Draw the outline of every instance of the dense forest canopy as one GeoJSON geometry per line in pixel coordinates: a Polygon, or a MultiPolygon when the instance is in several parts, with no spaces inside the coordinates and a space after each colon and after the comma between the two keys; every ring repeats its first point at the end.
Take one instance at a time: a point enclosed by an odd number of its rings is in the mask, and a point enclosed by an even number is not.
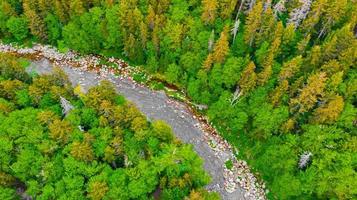
{"type": "Polygon", "coordinates": [[[245,158],[266,182],[270,191],[269,198],[276,199],[349,199],[356,198],[357,192],[357,128],[357,111],[356,107],[357,81],[357,4],[356,0],[174,0],[0,0],[0,37],[5,42],[16,42],[29,45],[33,42],[40,42],[52,44],[63,50],[69,48],[84,53],[91,53],[128,58],[130,62],[144,66],[147,72],[185,91],[188,97],[197,103],[208,105],[208,110],[204,111],[225,137],[240,149],[240,155],[245,158]]]}
{"type": "Polygon", "coordinates": [[[102,82],[99,86],[89,89],[87,94],[74,91],[64,72],[57,69],[53,74],[31,77],[26,73],[18,61],[10,56],[0,54],[0,200],[24,199],[29,198],[42,200],[55,199],[72,200],[89,199],[95,200],[106,199],[152,199],[156,196],[162,199],[219,199],[216,193],[209,193],[202,188],[211,180],[202,167],[202,161],[189,145],[183,144],[175,138],[170,127],[163,121],[148,122],[135,106],[116,93],[113,86],[108,82],[102,82]]]}

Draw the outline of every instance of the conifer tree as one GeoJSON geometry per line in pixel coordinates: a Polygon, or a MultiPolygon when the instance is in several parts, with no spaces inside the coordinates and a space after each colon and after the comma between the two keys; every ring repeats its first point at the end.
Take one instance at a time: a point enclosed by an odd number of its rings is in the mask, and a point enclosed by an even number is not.
{"type": "Polygon", "coordinates": [[[309,77],[306,86],[302,88],[300,93],[298,97],[291,99],[290,106],[292,110],[298,110],[299,113],[307,112],[313,108],[317,102],[324,94],[324,90],[326,83],[327,78],[325,72],[321,72],[314,74],[309,77]]]}
{"type": "Polygon", "coordinates": [[[244,40],[247,45],[252,46],[258,31],[261,25],[261,23],[263,8],[262,2],[258,2],[249,13],[247,17],[246,22],[244,34],[244,40]]]}
{"type": "Polygon", "coordinates": [[[75,158],[81,161],[89,162],[93,160],[94,158],[94,154],[91,145],[87,142],[79,142],[77,141],[72,144],[71,153],[71,155],[75,158]]]}
{"type": "Polygon", "coordinates": [[[143,20],[140,24],[140,30],[141,42],[142,48],[146,48],[146,46],[148,39],[148,28],[146,24],[145,24],[143,20]]]}
{"type": "Polygon", "coordinates": [[[211,24],[213,23],[215,19],[217,14],[218,4],[217,0],[202,0],[203,10],[202,16],[201,17],[202,21],[206,23],[207,24],[211,24]]]}
{"type": "Polygon", "coordinates": [[[210,52],[210,55],[209,53],[206,59],[203,63],[203,68],[208,71],[210,70],[212,65],[214,62],[213,56],[210,52]]]}
{"type": "Polygon", "coordinates": [[[310,65],[311,66],[307,66],[311,68],[315,68],[317,67],[321,64],[322,60],[321,56],[322,52],[321,47],[318,45],[317,45],[313,47],[309,53],[308,61],[310,65]]]}
{"type": "Polygon", "coordinates": [[[283,80],[279,85],[280,86],[276,87],[272,93],[270,98],[272,103],[274,106],[278,106],[280,104],[281,98],[286,92],[288,90],[289,86],[289,84],[287,80],[283,80]]]}
{"type": "Polygon", "coordinates": [[[313,122],[320,123],[324,123],[331,124],[335,122],[343,110],[344,106],[344,102],[343,97],[337,95],[333,97],[328,102],[323,105],[319,107],[314,111],[314,115],[313,122]]]}
{"type": "Polygon", "coordinates": [[[222,32],[221,31],[220,37],[217,41],[214,48],[212,57],[215,63],[223,63],[223,62],[228,54],[229,50],[229,46],[228,35],[229,30],[227,26],[226,26],[222,32]]]}
{"type": "Polygon", "coordinates": [[[247,93],[251,90],[256,86],[257,76],[255,72],[255,66],[254,62],[250,62],[243,72],[242,71],[241,78],[238,84],[240,87],[242,91],[242,94],[246,94],[247,93]]]}
{"type": "Polygon", "coordinates": [[[222,0],[218,1],[219,3],[219,8],[220,14],[219,14],[222,19],[228,19],[232,14],[238,1],[234,0],[222,0]]]}
{"type": "Polygon", "coordinates": [[[44,21],[44,19],[40,17],[32,7],[34,5],[30,5],[31,3],[35,3],[28,0],[27,0],[23,2],[24,12],[25,15],[29,21],[29,27],[33,35],[38,37],[41,40],[45,41],[47,38],[46,31],[46,27],[44,21]]]}
{"type": "Polygon", "coordinates": [[[303,54],[305,51],[307,47],[309,42],[310,42],[311,36],[309,33],[307,36],[302,39],[302,40],[298,42],[297,47],[297,53],[299,54],[303,54]]]}
{"type": "Polygon", "coordinates": [[[156,12],[161,15],[165,13],[169,7],[170,5],[170,0],[158,0],[160,1],[156,1],[155,5],[156,4],[155,8],[156,6],[156,12]]]}
{"type": "Polygon", "coordinates": [[[296,42],[296,33],[293,25],[291,24],[284,29],[283,34],[283,35],[281,43],[281,53],[283,54],[283,58],[288,57],[292,54],[295,53],[296,47],[295,40],[296,42]]]}
{"type": "Polygon", "coordinates": [[[68,19],[67,12],[65,12],[65,9],[63,5],[62,4],[61,0],[55,0],[54,3],[54,8],[53,8],[56,15],[62,23],[66,23],[68,19]]]}
{"type": "Polygon", "coordinates": [[[135,36],[132,34],[131,33],[125,42],[124,40],[124,51],[127,56],[132,59],[134,59],[136,54],[135,55],[136,49],[136,42],[137,44],[135,36]]]}
{"type": "Polygon", "coordinates": [[[56,119],[48,126],[50,133],[50,137],[56,141],[54,142],[58,142],[62,144],[66,144],[67,143],[69,138],[72,131],[72,129],[70,123],[66,121],[63,121],[56,119]]]}
{"type": "Polygon", "coordinates": [[[160,21],[160,17],[158,16],[156,16],[155,23],[156,24],[153,29],[152,34],[152,41],[154,45],[156,52],[157,55],[159,55],[160,51],[160,41],[161,43],[160,34],[159,36],[161,29],[159,26],[160,21]]]}
{"type": "Polygon", "coordinates": [[[106,183],[101,181],[94,181],[89,184],[88,193],[88,197],[92,200],[102,200],[108,191],[109,189],[106,183]]]}
{"type": "Polygon", "coordinates": [[[52,2],[47,0],[37,0],[38,2],[37,1],[38,7],[39,12],[40,10],[39,15],[42,17],[40,18],[45,18],[47,14],[51,11],[51,6],[52,2]]]}
{"type": "Polygon", "coordinates": [[[285,123],[284,122],[280,128],[280,130],[284,133],[289,133],[289,132],[294,130],[296,124],[296,120],[292,119],[294,118],[289,118],[285,123]]]}
{"type": "Polygon", "coordinates": [[[73,18],[78,17],[84,13],[85,11],[85,7],[83,1],[84,0],[75,0],[71,1],[69,5],[69,9],[70,17],[73,18]]]}
{"type": "Polygon", "coordinates": [[[322,27],[319,31],[318,29],[318,38],[320,38],[328,32],[329,32],[332,26],[342,19],[345,14],[347,10],[347,6],[348,2],[347,0],[331,0],[333,1],[329,1],[326,5],[326,10],[324,10],[324,14],[322,20],[321,18],[322,23],[322,27]]]}
{"type": "Polygon", "coordinates": [[[257,34],[256,39],[256,46],[259,46],[262,42],[266,41],[270,41],[272,40],[271,33],[275,32],[274,31],[275,25],[275,21],[276,21],[271,8],[269,7],[262,13],[261,25],[257,34]]]}
{"type": "Polygon", "coordinates": [[[283,30],[283,26],[281,22],[279,22],[277,26],[274,34],[274,38],[269,49],[269,50],[268,54],[263,63],[263,68],[262,72],[258,74],[258,83],[259,85],[263,85],[268,81],[272,74],[272,66],[275,58],[279,51],[280,47],[283,30]]]}
{"type": "Polygon", "coordinates": [[[292,78],[297,72],[299,72],[303,60],[301,55],[291,59],[291,60],[284,63],[281,70],[279,74],[279,78],[281,81],[292,78]]]}
{"type": "Polygon", "coordinates": [[[148,25],[151,30],[153,30],[155,25],[155,17],[156,15],[154,10],[150,4],[148,8],[148,13],[146,18],[147,22],[148,25]]]}

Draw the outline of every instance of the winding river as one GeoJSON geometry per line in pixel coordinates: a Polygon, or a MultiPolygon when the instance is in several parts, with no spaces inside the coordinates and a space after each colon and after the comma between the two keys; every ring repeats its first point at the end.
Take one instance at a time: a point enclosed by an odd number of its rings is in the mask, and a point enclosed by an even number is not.
{"type": "MultiPolygon", "coordinates": [[[[91,87],[99,84],[101,80],[108,80],[113,83],[117,91],[131,101],[151,120],[163,120],[170,124],[176,136],[184,142],[192,144],[195,150],[204,161],[204,168],[212,176],[212,182],[207,187],[208,190],[218,192],[224,200],[262,199],[265,199],[264,190],[256,183],[258,182],[250,171],[248,174],[244,171],[239,175],[247,180],[251,186],[247,190],[247,186],[237,184],[233,189],[227,189],[227,182],[232,181],[228,175],[234,173],[229,171],[225,167],[225,162],[229,159],[234,159],[231,150],[224,150],[216,151],[207,141],[207,137],[211,136],[201,127],[205,126],[192,113],[186,104],[169,98],[163,91],[154,91],[144,86],[137,84],[129,76],[116,76],[111,73],[101,74],[97,72],[88,70],[77,66],[75,67],[70,64],[62,64],[60,66],[68,76],[74,87],[78,85],[86,91],[91,87]]],[[[46,56],[37,55],[38,59],[32,60],[30,66],[26,69],[30,72],[35,72],[39,74],[51,73],[54,67],[53,61],[46,56]]],[[[13,51],[6,48],[0,42],[0,52],[9,52],[13,51]]],[[[21,55],[21,51],[17,51],[17,55],[21,55]]]]}

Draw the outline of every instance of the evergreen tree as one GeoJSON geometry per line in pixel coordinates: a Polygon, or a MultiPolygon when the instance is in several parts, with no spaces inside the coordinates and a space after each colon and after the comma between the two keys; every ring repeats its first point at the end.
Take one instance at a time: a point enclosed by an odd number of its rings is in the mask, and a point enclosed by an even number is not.
{"type": "Polygon", "coordinates": [[[40,17],[32,7],[34,3],[35,2],[31,2],[31,0],[25,0],[23,3],[24,13],[26,17],[29,21],[29,27],[31,31],[31,33],[39,39],[43,41],[44,41],[47,39],[45,22],[44,23],[44,19],[40,17]]]}
{"type": "Polygon", "coordinates": [[[317,108],[314,112],[314,116],[313,121],[319,123],[324,123],[331,124],[335,122],[337,120],[344,108],[344,101],[342,97],[338,95],[337,95],[335,96],[334,96],[327,102],[323,105],[317,108]]]}
{"type": "Polygon", "coordinates": [[[298,110],[298,112],[303,113],[301,112],[306,112],[312,109],[321,97],[323,97],[324,93],[324,89],[326,84],[326,74],[325,72],[321,72],[319,73],[313,74],[308,78],[307,85],[301,89],[299,96],[293,99],[291,99],[290,106],[292,110],[298,110]]]}
{"type": "Polygon", "coordinates": [[[255,72],[255,64],[252,62],[250,62],[243,72],[242,71],[241,78],[238,84],[240,87],[243,93],[244,94],[245,94],[252,90],[256,85],[257,80],[257,76],[255,72]]]}
{"type": "Polygon", "coordinates": [[[226,19],[230,18],[233,12],[238,1],[234,0],[222,0],[218,2],[219,6],[219,12],[220,12],[219,14],[221,18],[226,19]]]}
{"type": "Polygon", "coordinates": [[[217,13],[218,5],[218,4],[217,0],[204,0],[202,1],[203,7],[203,12],[201,17],[202,21],[206,23],[207,24],[211,24],[215,21],[217,13]]]}
{"type": "Polygon", "coordinates": [[[279,78],[280,80],[284,80],[292,78],[297,72],[299,72],[301,66],[303,61],[302,56],[298,56],[284,63],[283,64],[282,68],[279,74],[279,78]]]}
{"type": "Polygon", "coordinates": [[[249,45],[250,46],[252,46],[253,43],[257,34],[257,31],[260,29],[262,17],[263,7],[262,2],[258,2],[253,8],[251,12],[250,11],[247,17],[245,26],[244,39],[245,43],[249,45]]]}
{"type": "Polygon", "coordinates": [[[216,43],[213,51],[212,58],[213,59],[215,63],[223,63],[223,62],[228,54],[229,50],[228,32],[229,30],[227,26],[226,26],[222,32],[221,31],[220,37],[216,43]]]}

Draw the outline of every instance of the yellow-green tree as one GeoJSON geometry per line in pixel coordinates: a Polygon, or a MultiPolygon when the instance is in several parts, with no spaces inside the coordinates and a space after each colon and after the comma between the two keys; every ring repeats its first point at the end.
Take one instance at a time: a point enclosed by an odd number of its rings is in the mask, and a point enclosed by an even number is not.
{"type": "Polygon", "coordinates": [[[76,159],[82,161],[89,162],[93,160],[94,158],[94,154],[91,146],[90,143],[89,143],[85,141],[83,142],[76,141],[72,143],[71,150],[71,155],[76,159]]]}
{"type": "Polygon", "coordinates": [[[331,124],[335,122],[337,120],[344,108],[344,101],[343,97],[337,95],[333,97],[328,101],[328,102],[317,108],[314,112],[314,116],[312,120],[313,122],[318,123],[324,123],[331,124]]]}
{"type": "Polygon", "coordinates": [[[307,47],[309,42],[310,42],[311,36],[309,33],[307,36],[302,39],[302,40],[298,42],[297,47],[297,53],[299,54],[303,54],[305,51],[307,47]]]}
{"type": "Polygon", "coordinates": [[[276,27],[275,33],[274,34],[274,38],[271,44],[267,55],[263,63],[263,68],[262,72],[258,74],[258,83],[259,85],[263,85],[268,81],[272,74],[272,68],[276,55],[279,53],[280,47],[283,31],[283,26],[281,22],[279,22],[276,27]]]}
{"type": "Polygon", "coordinates": [[[301,113],[306,112],[312,109],[320,98],[323,97],[324,93],[324,89],[326,84],[327,77],[325,72],[320,72],[315,74],[314,74],[309,77],[306,86],[302,88],[300,94],[295,98],[291,99],[290,106],[291,110],[296,110],[301,113]]]}
{"type": "Polygon", "coordinates": [[[257,31],[260,29],[261,23],[262,18],[263,6],[262,2],[258,2],[249,13],[246,20],[244,35],[244,40],[247,45],[252,46],[253,43],[257,34],[257,31]]]}
{"type": "Polygon", "coordinates": [[[83,0],[72,0],[74,1],[70,1],[69,6],[69,14],[71,18],[79,17],[80,16],[86,11],[83,0]]]}
{"type": "Polygon", "coordinates": [[[233,12],[238,1],[234,0],[222,0],[218,1],[219,3],[219,14],[222,19],[226,19],[230,18],[233,12]]]}
{"type": "Polygon", "coordinates": [[[279,74],[279,78],[280,80],[284,80],[292,78],[297,72],[299,72],[303,60],[301,55],[296,57],[284,63],[283,64],[282,68],[279,74]]]}
{"type": "Polygon", "coordinates": [[[280,130],[284,133],[289,133],[289,132],[294,130],[296,124],[296,120],[292,118],[290,118],[285,122],[284,122],[280,128],[280,130]]]}
{"type": "Polygon", "coordinates": [[[88,197],[92,200],[102,200],[107,192],[108,192],[109,188],[106,182],[98,181],[94,181],[89,184],[88,193],[88,197]]]}
{"type": "Polygon", "coordinates": [[[272,103],[274,106],[278,106],[280,103],[282,96],[285,94],[289,87],[289,84],[287,80],[283,80],[279,85],[280,86],[276,87],[272,93],[270,98],[272,103]]]}
{"type": "Polygon", "coordinates": [[[255,87],[257,83],[257,76],[255,72],[255,70],[256,66],[255,66],[254,62],[251,61],[242,73],[241,75],[241,79],[240,79],[238,84],[241,89],[243,94],[245,94],[247,93],[255,87]]]}
{"type": "Polygon", "coordinates": [[[57,142],[61,143],[62,144],[66,144],[68,141],[70,137],[72,132],[72,128],[69,122],[64,120],[62,121],[58,119],[56,119],[48,126],[50,133],[50,138],[51,138],[57,142]]]}
{"type": "Polygon", "coordinates": [[[256,46],[259,46],[262,42],[267,41],[272,41],[273,37],[272,39],[271,35],[274,31],[275,26],[276,22],[275,17],[273,14],[272,10],[269,6],[262,14],[261,25],[257,34],[255,44],[256,42],[256,46]]]}
{"type": "Polygon", "coordinates": [[[68,19],[68,12],[66,12],[65,5],[64,6],[61,0],[55,0],[54,3],[53,7],[54,11],[54,12],[59,19],[62,23],[66,23],[68,19]]]}
{"type": "Polygon", "coordinates": [[[313,47],[310,52],[308,57],[308,61],[310,65],[309,67],[311,68],[315,68],[319,66],[321,64],[322,58],[321,60],[322,51],[320,46],[318,45],[317,45],[313,47]]]}
{"type": "Polygon", "coordinates": [[[44,23],[44,19],[39,16],[35,9],[33,9],[31,4],[35,3],[29,0],[25,0],[23,3],[23,5],[24,13],[29,22],[29,27],[32,34],[37,37],[41,40],[45,41],[47,39],[45,21],[44,23]]]}
{"type": "Polygon", "coordinates": [[[211,69],[212,65],[214,62],[213,56],[210,52],[207,57],[203,63],[203,68],[207,71],[209,71],[211,69]]]}

